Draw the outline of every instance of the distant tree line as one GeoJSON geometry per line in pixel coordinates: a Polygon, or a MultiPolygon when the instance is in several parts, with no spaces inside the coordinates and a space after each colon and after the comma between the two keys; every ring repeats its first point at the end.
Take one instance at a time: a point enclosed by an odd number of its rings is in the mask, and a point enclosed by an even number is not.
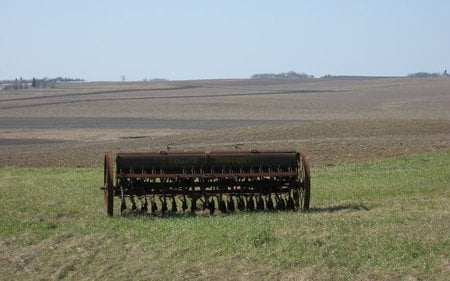
{"type": "Polygon", "coordinates": [[[143,78],[143,80],[141,81],[146,82],[160,82],[169,81],[168,79],[158,78],[143,78]]]}
{"type": "Polygon", "coordinates": [[[292,71],[288,71],[290,72],[276,73],[265,73],[255,74],[251,76],[251,79],[289,79],[308,78],[314,78],[314,76],[313,75],[309,75],[305,73],[299,73],[292,71]]]}
{"type": "Polygon", "coordinates": [[[446,76],[440,73],[434,72],[435,73],[422,72],[419,72],[415,73],[409,74],[406,76],[411,77],[437,77],[446,76]]]}
{"type": "Polygon", "coordinates": [[[51,78],[43,77],[45,78],[39,78],[25,79],[21,78],[12,80],[0,80],[0,90],[11,90],[9,89],[18,90],[32,88],[54,88],[56,83],[77,82],[84,82],[84,79],[74,78],[65,78],[61,77],[51,78]]]}
{"type": "Polygon", "coordinates": [[[55,77],[57,78],[48,79],[49,81],[58,83],[59,82],[82,82],[86,81],[84,79],[76,78],[71,78],[55,77]]]}

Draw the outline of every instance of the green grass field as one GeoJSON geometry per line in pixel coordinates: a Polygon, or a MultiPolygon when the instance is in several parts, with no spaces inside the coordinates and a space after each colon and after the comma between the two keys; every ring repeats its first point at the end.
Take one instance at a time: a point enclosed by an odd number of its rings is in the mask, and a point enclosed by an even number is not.
{"type": "Polygon", "coordinates": [[[450,275],[450,150],[383,160],[372,163],[360,163],[313,170],[311,211],[305,213],[285,212],[249,212],[230,215],[200,216],[180,216],[164,218],[133,216],[107,218],[103,209],[102,180],[103,172],[101,168],[0,168],[0,280],[94,279],[117,280],[123,279],[160,280],[291,280],[314,279],[343,280],[355,279],[370,280],[447,280],[450,275]]]}

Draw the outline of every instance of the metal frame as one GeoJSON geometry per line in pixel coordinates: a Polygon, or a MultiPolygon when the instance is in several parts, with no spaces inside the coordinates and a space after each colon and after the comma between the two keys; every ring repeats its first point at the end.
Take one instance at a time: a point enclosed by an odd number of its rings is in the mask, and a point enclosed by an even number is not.
{"type": "Polygon", "coordinates": [[[202,152],[177,153],[164,151],[156,153],[117,153],[116,158],[117,163],[120,156],[128,157],[129,161],[122,167],[116,163],[116,173],[114,178],[114,169],[113,156],[111,152],[105,153],[104,168],[104,204],[107,215],[113,216],[114,206],[114,197],[121,197],[121,212],[126,209],[125,197],[132,201],[132,210],[137,210],[135,199],[141,200],[141,211],[147,212],[148,199],[151,199],[151,206],[152,214],[158,207],[155,198],[159,197],[161,213],[168,212],[167,197],[172,199],[172,211],[177,211],[176,197],[181,197],[183,213],[188,209],[186,198],[191,200],[191,212],[196,212],[198,199],[203,198],[203,209],[209,209],[211,214],[215,209],[214,197],[217,201],[219,209],[224,213],[228,207],[229,211],[249,209],[272,210],[276,208],[281,209],[308,210],[310,203],[310,192],[311,184],[309,164],[304,154],[291,151],[271,151],[261,152],[253,150],[249,152],[235,152],[227,151],[206,153],[202,152]],[[169,157],[178,163],[199,162],[204,157],[205,161],[212,160],[231,162],[229,166],[220,168],[193,163],[190,167],[181,166],[177,168],[171,169],[170,165],[164,169],[157,167],[134,169],[129,163],[139,162],[143,167],[148,161],[155,165],[168,166],[166,161],[169,157]],[[270,159],[277,159],[286,154],[295,155],[296,160],[293,166],[286,164],[282,167],[270,159]],[[239,165],[239,162],[251,163],[260,158],[264,163],[255,169],[251,166],[239,165]],[[273,198],[277,203],[273,204],[273,198]]]}

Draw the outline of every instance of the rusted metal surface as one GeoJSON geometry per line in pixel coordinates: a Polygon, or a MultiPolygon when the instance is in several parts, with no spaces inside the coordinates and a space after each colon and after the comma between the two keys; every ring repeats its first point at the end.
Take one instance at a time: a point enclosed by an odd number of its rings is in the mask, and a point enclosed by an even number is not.
{"type": "Polygon", "coordinates": [[[310,200],[310,175],[309,166],[305,156],[297,151],[261,151],[254,150],[250,151],[181,152],[173,152],[163,151],[152,153],[145,152],[117,153],[114,166],[112,153],[105,154],[104,175],[104,192],[105,208],[108,215],[112,216],[114,209],[114,197],[120,198],[120,212],[130,211],[135,212],[158,214],[164,214],[168,212],[194,212],[207,210],[212,214],[218,209],[221,213],[248,210],[308,210],[310,200]]]}

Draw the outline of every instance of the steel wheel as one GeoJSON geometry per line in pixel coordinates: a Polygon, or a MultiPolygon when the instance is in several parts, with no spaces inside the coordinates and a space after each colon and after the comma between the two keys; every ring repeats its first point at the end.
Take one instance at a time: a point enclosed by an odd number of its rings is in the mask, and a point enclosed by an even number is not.
{"type": "Polygon", "coordinates": [[[113,203],[114,195],[113,174],[113,165],[112,154],[113,153],[109,152],[105,154],[104,163],[104,204],[106,212],[108,216],[113,216],[113,207],[114,207],[113,203]]]}
{"type": "Polygon", "coordinates": [[[305,155],[299,153],[297,157],[298,157],[299,169],[299,174],[298,179],[300,187],[298,191],[298,195],[296,195],[294,199],[299,210],[308,210],[310,205],[310,190],[311,186],[310,169],[308,161],[305,155]]]}

